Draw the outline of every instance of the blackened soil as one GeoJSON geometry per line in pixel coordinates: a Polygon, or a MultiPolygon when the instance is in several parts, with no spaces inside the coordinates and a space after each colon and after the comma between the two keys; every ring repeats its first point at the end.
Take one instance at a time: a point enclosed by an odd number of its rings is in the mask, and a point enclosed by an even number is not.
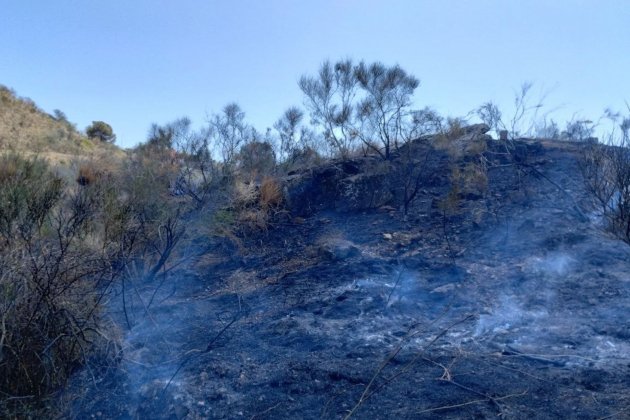
{"type": "MultiPolygon", "coordinates": [[[[406,220],[397,209],[387,208],[355,213],[320,212],[247,238],[242,254],[214,247],[162,287],[148,311],[137,310],[120,367],[96,380],[86,374],[69,415],[81,418],[242,418],[246,419],[323,418],[401,418],[618,419],[630,417],[630,248],[604,231],[597,215],[590,210],[580,180],[573,151],[561,145],[545,144],[545,152],[519,171],[506,165],[490,170],[490,190],[481,198],[462,200],[455,214],[440,212],[433,200],[445,192],[427,185],[406,220]]],[[[154,288],[146,286],[138,295],[152,296],[154,288]]]]}

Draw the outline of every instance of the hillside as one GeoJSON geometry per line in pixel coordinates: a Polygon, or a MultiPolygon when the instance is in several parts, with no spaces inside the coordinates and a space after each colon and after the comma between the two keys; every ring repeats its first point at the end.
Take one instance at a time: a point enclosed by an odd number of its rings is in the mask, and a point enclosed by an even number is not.
{"type": "Polygon", "coordinates": [[[0,166],[0,415],[10,418],[221,418],[452,418],[624,418],[630,407],[630,245],[630,213],[625,213],[629,169],[627,148],[584,142],[521,138],[497,140],[488,135],[490,126],[451,120],[432,133],[392,145],[387,153],[351,153],[329,160],[306,148],[291,161],[276,161],[271,144],[252,140],[220,163],[211,156],[208,137],[191,133],[189,119],[154,127],[148,141],[128,154],[110,144],[88,140],[59,114],[54,118],[3,88],[0,137],[4,149],[23,155],[2,154],[0,166]],[[45,156],[50,165],[30,157],[45,156]]]}
{"type": "Polygon", "coordinates": [[[370,156],[331,162],[282,178],[286,206],[267,229],[232,239],[221,236],[198,237],[187,251],[188,257],[160,284],[137,281],[132,292],[121,291],[110,303],[114,319],[123,319],[120,302],[127,295],[126,316],[133,326],[123,339],[120,364],[96,378],[93,369],[79,374],[65,395],[71,417],[148,418],[409,418],[624,418],[630,405],[630,332],[626,316],[630,310],[630,247],[606,231],[584,187],[577,164],[583,145],[526,139],[514,141],[511,160],[506,157],[504,144],[482,134],[487,128],[466,130],[444,146],[439,138],[418,139],[387,162],[370,156]],[[405,164],[422,162],[417,196],[406,204],[405,164]],[[483,178],[476,170],[480,161],[486,166],[483,178]]]}
{"type": "Polygon", "coordinates": [[[52,163],[59,163],[66,165],[79,159],[99,158],[105,156],[123,157],[124,153],[114,145],[91,140],[77,130],[75,126],[67,120],[63,114],[52,116],[42,111],[32,100],[20,97],[10,89],[0,84],[0,149],[4,151],[13,151],[45,158],[52,163]]]}

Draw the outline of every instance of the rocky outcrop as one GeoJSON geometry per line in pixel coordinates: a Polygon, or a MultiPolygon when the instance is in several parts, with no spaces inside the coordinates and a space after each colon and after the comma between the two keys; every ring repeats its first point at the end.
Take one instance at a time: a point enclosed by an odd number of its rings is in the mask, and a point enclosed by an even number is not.
{"type": "Polygon", "coordinates": [[[390,160],[384,160],[376,156],[359,157],[347,160],[339,160],[292,175],[284,180],[284,195],[288,208],[294,216],[307,216],[322,210],[334,210],[342,212],[354,212],[378,208],[388,205],[398,208],[402,206],[410,193],[404,189],[414,188],[418,179],[422,180],[423,188],[442,186],[450,181],[443,175],[451,173],[449,167],[452,163],[448,159],[476,156],[486,150],[492,138],[486,134],[490,128],[485,124],[476,124],[463,128],[459,137],[449,140],[448,150],[434,144],[440,141],[440,136],[420,138],[400,146],[392,155],[390,160]]]}

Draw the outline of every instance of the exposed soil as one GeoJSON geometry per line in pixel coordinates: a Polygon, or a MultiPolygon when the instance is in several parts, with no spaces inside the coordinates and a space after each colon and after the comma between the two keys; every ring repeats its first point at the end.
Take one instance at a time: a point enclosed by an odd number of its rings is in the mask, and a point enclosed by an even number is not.
{"type": "Polygon", "coordinates": [[[596,214],[589,210],[577,168],[574,147],[549,143],[521,174],[508,165],[490,169],[490,190],[483,196],[462,200],[458,214],[446,216],[435,206],[435,198],[444,195],[444,185],[429,185],[423,190],[407,218],[391,207],[349,213],[327,208],[246,239],[243,253],[218,241],[197,245],[207,251],[162,285],[145,311],[156,285],[136,285],[136,299],[128,305],[134,326],[127,334],[121,366],[102,376],[83,371],[69,393],[74,396],[69,415],[81,418],[272,418],[391,418],[486,418],[535,419],[556,418],[589,419],[630,418],[630,247],[604,231],[596,214]]]}

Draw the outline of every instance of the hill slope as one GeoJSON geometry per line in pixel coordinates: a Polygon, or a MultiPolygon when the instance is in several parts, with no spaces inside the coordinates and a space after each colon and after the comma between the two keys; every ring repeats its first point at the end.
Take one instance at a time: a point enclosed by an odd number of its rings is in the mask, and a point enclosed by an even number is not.
{"type": "Polygon", "coordinates": [[[468,162],[455,171],[444,149],[435,150],[429,142],[417,142],[414,153],[431,150],[431,158],[423,160],[428,175],[406,215],[400,209],[402,156],[390,163],[380,163],[369,157],[330,163],[285,179],[289,210],[298,216],[280,223],[271,230],[242,238],[241,251],[219,238],[198,242],[198,257],[160,285],[137,284],[130,295],[139,299],[127,307],[135,325],[125,337],[122,363],[96,386],[89,371],[72,386],[72,416],[87,417],[95,412],[111,418],[343,418],[351,413],[356,418],[496,418],[621,418],[630,405],[630,332],[626,318],[630,310],[630,247],[603,231],[597,214],[592,212],[576,164],[580,146],[550,142],[516,141],[523,166],[501,161],[503,145],[486,138],[488,166],[486,189],[464,184],[452,195],[454,178],[465,172],[468,162]],[[360,195],[372,191],[390,191],[384,201],[360,195]]]}
{"type": "Polygon", "coordinates": [[[0,150],[7,151],[12,151],[29,154],[36,154],[47,159],[53,163],[67,163],[77,158],[88,158],[109,155],[122,156],[123,152],[114,145],[92,141],[82,134],[61,114],[55,117],[45,113],[31,100],[19,97],[7,87],[0,85],[0,150]]]}

